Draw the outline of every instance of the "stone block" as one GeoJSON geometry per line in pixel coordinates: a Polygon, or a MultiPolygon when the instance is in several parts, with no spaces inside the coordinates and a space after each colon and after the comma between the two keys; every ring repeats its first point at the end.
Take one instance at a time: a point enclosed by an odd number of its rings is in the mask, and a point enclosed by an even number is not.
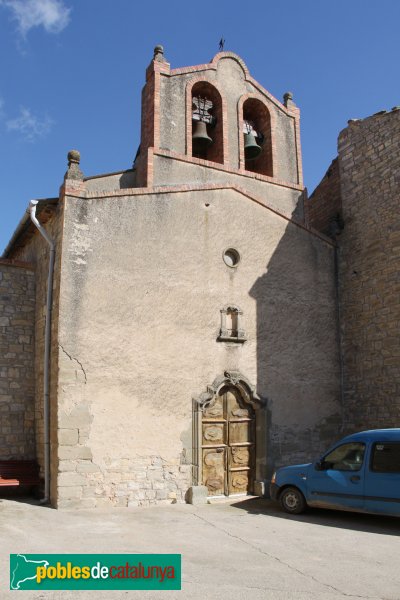
{"type": "Polygon", "coordinates": [[[162,470],[158,468],[154,468],[150,467],[147,472],[147,475],[148,479],[152,480],[163,481],[164,478],[162,470]]]}
{"type": "Polygon", "coordinates": [[[60,444],[58,451],[58,456],[60,460],[65,460],[86,459],[92,459],[92,453],[90,448],[83,446],[61,446],[60,444]]]}
{"type": "Polygon", "coordinates": [[[128,503],[128,499],[125,495],[124,497],[119,497],[114,499],[114,506],[119,507],[127,507],[128,503]]]}
{"type": "Polygon", "coordinates": [[[97,508],[110,508],[112,505],[110,498],[96,498],[96,504],[97,508]]]}
{"type": "Polygon", "coordinates": [[[97,500],[94,498],[82,498],[79,503],[79,507],[82,508],[95,508],[97,505],[97,500]]]}
{"type": "Polygon", "coordinates": [[[77,469],[77,465],[76,461],[68,460],[61,460],[59,461],[58,470],[60,472],[72,472],[76,470],[77,469]]]}
{"type": "Polygon", "coordinates": [[[78,434],[79,432],[79,444],[85,444],[89,438],[90,428],[88,427],[79,427],[78,434]]]}
{"type": "Polygon", "coordinates": [[[57,490],[58,497],[58,501],[72,499],[80,499],[82,496],[82,487],[80,486],[68,486],[66,487],[58,487],[58,492],[57,490]]]}
{"type": "Polygon", "coordinates": [[[196,505],[201,504],[206,504],[208,499],[208,490],[207,486],[190,486],[187,491],[186,496],[186,502],[190,504],[196,505]]]}
{"type": "Polygon", "coordinates": [[[74,472],[63,472],[58,475],[58,487],[71,486],[76,486],[85,485],[87,479],[82,475],[78,473],[74,472]]]}
{"type": "Polygon", "coordinates": [[[165,489],[167,482],[163,481],[153,481],[152,485],[152,489],[157,490],[165,489]]]}
{"type": "Polygon", "coordinates": [[[83,460],[78,462],[76,467],[76,471],[79,473],[100,472],[100,470],[98,466],[94,464],[91,460],[83,460]]]}
{"type": "Polygon", "coordinates": [[[73,509],[80,508],[81,506],[82,499],[63,499],[59,497],[57,501],[57,509],[61,510],[66,509],[73,509]]]}
{"type": "Polygon", "coordinates": [[[72,446],[78,444],[78,429],[59,429],[58,434],[58,440],[60,445],[64,445],[65,446],[69,445],[72,446]]]}
{"type": "Polygon", "coordinates": [[[139,490],[141,486],[140,485],[138,482],[137,482],[132,481],[128,482],[128,489],[133,490],[139,490]]]}
{"type": "Polygon", "coordinates": [[[262,497],[266,497],[266,491],[267,489],[265,480],[256,480],[254,483],[254,495],[262,497]]]}
{"type": "Polygon", "coordinates": [[[82,496],[85,498],[92,498],[96,497],[95,489],[94,487],[89,485],[85,485],[83,488],[83,491],[82,496]]]}
{"type": "Polygon", "coordinates": [[[91,415],[86,408],[85,410],[77,410],[70,414],[63,414],[61,411],[59,414],[59,428],[75,428],[79,429],[90,425],[93,419],[92,415],[91,415]]]}

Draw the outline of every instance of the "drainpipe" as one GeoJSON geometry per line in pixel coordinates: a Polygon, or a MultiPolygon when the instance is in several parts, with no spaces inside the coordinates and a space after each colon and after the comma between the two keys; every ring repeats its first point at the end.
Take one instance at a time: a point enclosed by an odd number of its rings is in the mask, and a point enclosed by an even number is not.
{"type": "Polygon", "coordinates": [[[55,243],[44,228],[39,222],[36,216],[36,208],[38,201],[31,200],[28,209],[31,220],[40,233],[49,245],[50,251],[49,266],[47,284],[46,310],[45,325],[44,354],[44,375],[43,406],[44,428],[44,478],[45,482],[44,497],[40,503],[48,503],[50,499],[50,396],[50,360],[51,326],[52,298],[55,255],[55,243]]]}

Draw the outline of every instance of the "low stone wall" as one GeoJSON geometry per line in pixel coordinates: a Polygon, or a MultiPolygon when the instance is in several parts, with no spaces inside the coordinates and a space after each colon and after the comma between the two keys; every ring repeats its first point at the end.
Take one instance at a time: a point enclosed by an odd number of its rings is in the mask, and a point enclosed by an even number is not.
{"type": "Polygon", "coordinates": [[[0,259],[0,424],[0,459],[33,459],[35,455],[34,403],[34,337],[35,315],[35,274],[29,264],[0,259]]]}
{"type": "Polygon", "coordinates": [[[60,472],[58,476],[59,489],[57,507],[61,508],[80,507],[88,508],[95,507],[126,507],[149,506],[155,504],[169,504],[185,502],[185,495],[188,488],[191,484],[191,466],[168,463],[159,456],[148,456],[126,459],[110,460],[104,471],[90,459],[70,460],[60,461],[60,472]]]}

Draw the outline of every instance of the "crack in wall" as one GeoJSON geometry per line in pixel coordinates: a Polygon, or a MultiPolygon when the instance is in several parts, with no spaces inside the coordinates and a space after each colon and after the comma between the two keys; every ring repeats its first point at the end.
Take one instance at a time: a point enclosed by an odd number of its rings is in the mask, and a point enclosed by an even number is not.
{"type": "Polygon", "coordinates": [[[85,380],[85,385],[87,382],[87,377],[86,372],[81,362],[76,358],[70,355],[64,348],[61,344],[58,344],[59,348],[61,348],[64,353],[71,361],[75,361],[80,367],[82,372],[83,372],[85,380]]]}
{"type": "Polygon", "coordinates": [[[359,598],[365,600],[383,600],[376,596],[369,596],[347,593],[332,585],[321,581],[311,574],[302,571],[296,567],[254,545],[248,541],[218,526],[196,513],[192,513],[193,515],[214,528],[226,534],[230,537],[244,543],[256,551],[274,560],[280,564],[301,575],[304,577],[309,578],[318,584],[323,586],[336,593],[338,593],[348,598],[359,598]]]}

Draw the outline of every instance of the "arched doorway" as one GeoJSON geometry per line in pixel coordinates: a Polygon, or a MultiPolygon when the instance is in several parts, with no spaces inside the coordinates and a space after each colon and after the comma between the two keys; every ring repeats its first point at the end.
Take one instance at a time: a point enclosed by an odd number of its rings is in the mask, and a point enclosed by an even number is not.
{"type": "Polygon", "coordinates": [[[255,412],[252,406],[246,402],[237,387],[230,385],[224,385],[212,401],[203,408],[202,419],[201,438],[202,485],[207,486],[209,496],[244,494],[252,494],[255,477],[255,412]]]}

